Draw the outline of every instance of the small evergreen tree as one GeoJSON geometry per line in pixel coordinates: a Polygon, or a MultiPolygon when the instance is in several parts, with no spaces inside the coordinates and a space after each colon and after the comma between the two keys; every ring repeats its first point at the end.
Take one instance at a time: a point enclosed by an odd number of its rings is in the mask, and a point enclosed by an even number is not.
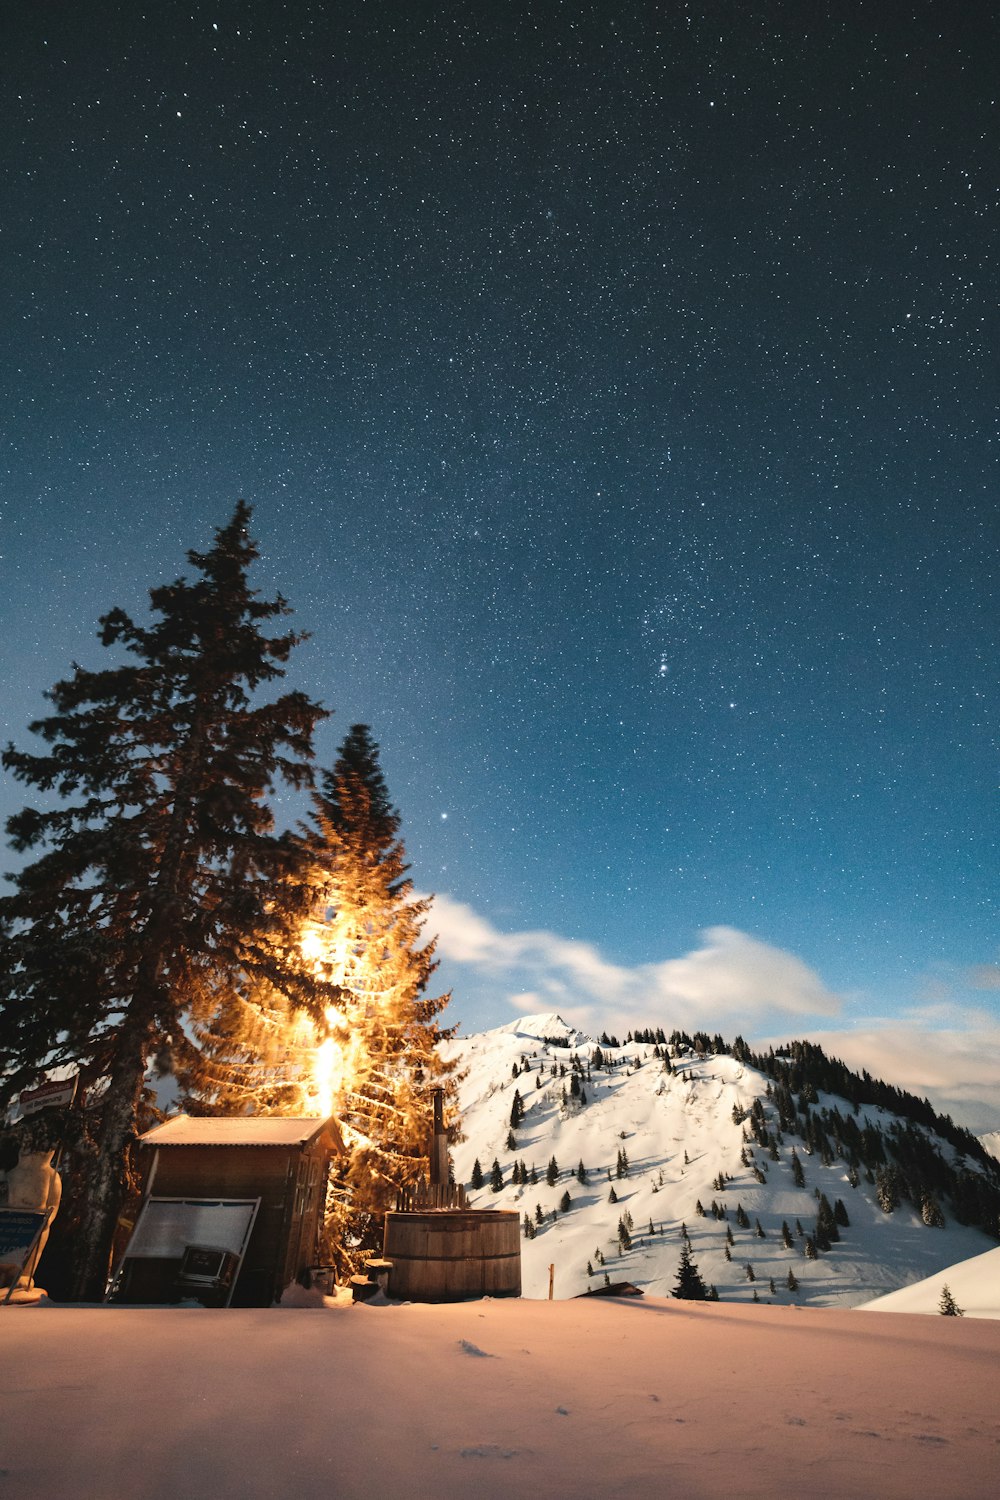
{"type": "Polygon", "coordinates": [[[792,1269],[789,1268],[786,1280],[786,1285],[789,1291],[793,1293],[799,1289],[799,1283],[792,1269]]]}
{"type": "Polygon", "coordinates": [[[609,1191],[608,1202],[613,1204],[619,1202],[614,1186],[612,1185],[609,1191]]]}
{"type": "Polygon", "coordinates": [[[473,1164],[470,1181],[471,1189],[476,1190],[482,1188],[484,1180],[483,1171],[480,1161],[477,1156],[473,1164]]]}
{"type": "Polygon", "coordinates": [[[554,1154],[549,1161],[546,1172],[546,1184],[551,1187],[557,1184],[559,1176],[559,1168],[554,1154]]]}
{"type": "Polygon", "coordinates": [[[559,1207],[560,1212],[564,1213],[568,1213],[572,1205],[572,1200],[569,1191],[565,1190],[560,1200],[559,1207]]]}
{"type": "Polygon", "coordinates": [[[583,1162],[581,1158],[576,1173],[577,1181],[583,1185],[588,1185],[588,1175],[583,1162]]]}
{"type": "Polygon", "coordinates": [[[709,1294],[700,1272],[693,1259],[690,1243],[683,1243],[674,1286],[671,1295],[674,1299],[701,1301],[708,1300],[709,1294]]]}
{"type": "Polygon", "coordinates": [[[964,1316],[964,1312],[958,1305],[949,1287],[946,1283],[942,1288],[939,1304],[939,1312],[946,1316],[964,1316]]]}
{"type": "Polygon", "coordinates": [[[497,1193],[501,1191],[504,1185],[504,1181],[502,1169],[497,1158],[494,1158],[491,1171],[490,1186],[492,1192],[497,1193]]]}

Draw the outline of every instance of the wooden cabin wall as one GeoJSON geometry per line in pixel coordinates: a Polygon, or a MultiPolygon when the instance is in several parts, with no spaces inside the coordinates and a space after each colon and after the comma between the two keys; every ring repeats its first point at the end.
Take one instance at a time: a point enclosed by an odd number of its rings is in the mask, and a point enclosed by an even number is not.
{"type": "Polygon", "coordinates": [[[233,1299],[233,1306],[269,1305],[315,1256],[325,1199],[329,1152],[323,1144],[315,1142],[304,1146],[233,1147],[175,1146],[158,1148],[158,1163],[151,1190],[154,1196],[205,1198],[261,1198],[260,1206],[233,1299]]]}

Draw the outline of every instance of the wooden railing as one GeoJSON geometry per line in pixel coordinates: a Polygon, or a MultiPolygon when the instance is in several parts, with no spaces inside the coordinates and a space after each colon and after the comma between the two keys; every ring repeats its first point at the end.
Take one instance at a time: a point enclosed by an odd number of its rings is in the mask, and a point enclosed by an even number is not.
{"type": "Polygon", "coordinates": [[[464,1185],[451,1183],[435,1184],[422,1181],[407,1189],[400,1189],[396,1194],[395,1212],[420,1212],[454,1210],[462,1210],[467,1208],[467,1200],[464,1185]]]}

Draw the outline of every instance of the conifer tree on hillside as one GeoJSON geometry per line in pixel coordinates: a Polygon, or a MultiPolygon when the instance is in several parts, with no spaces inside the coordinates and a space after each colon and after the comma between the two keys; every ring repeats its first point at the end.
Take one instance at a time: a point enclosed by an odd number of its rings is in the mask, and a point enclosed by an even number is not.
{"type": "Polygon", "coordinates": [[[258,552],[247,531],[251,511],[241,501],[207,552],[187,554],[195,575],[151,590],[152,625],[138,624],[119,608],[101,618],[100,642],[127,654],[124,662],[94,671],[79,666],[47,694],[54,712],[30,727],[51,749],[39,756],[8,747],[2,759],[7,771],[57,805],[29,807],[7,823],[14,849],[37,856],[12,877],[14,893],[0,900],[0,1106],[55,1065],[75,1064],[101,1104],[93,1113],[74,1194],[84,1201],[74,1251],[73,1296],[90,1300],[102,1296],[115,1227],[129,1188],[128,1151],[140,1122],[146,1068],[152,1060],[196,1074],[200,1063],[184,1022],[213,1012],[235,992],[264,987],[318,1017],[336,993],[301,962],[295,935],[302,913],[301,859],[291,840],[275,838],[266,794],[279,781],[298,788],[308,783],[313,729],[323,710],[297,691],[251,707],[254,692],[278,679],[300,635],[265,635],[267,623],[289,612],[284,599],[261,600],[248,585],[247,573],[258,552]]]}
{"type": "Polygon", "coordinates": [[[676,1276],[675,1286],[670,1295],[676,1299],[701,1301],[708,1300],[708,1289],[693,1258],[690,1242],[683,1242],[680,1259],[676,1276]]]}

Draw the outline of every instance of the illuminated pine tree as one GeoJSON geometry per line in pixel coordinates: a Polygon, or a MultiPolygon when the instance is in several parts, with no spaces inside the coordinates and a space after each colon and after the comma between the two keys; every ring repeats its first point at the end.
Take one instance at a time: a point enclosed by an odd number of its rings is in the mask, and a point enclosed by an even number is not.
{"type": "Polygon", "coordinates": [[[354,1259],[380,1247],[383,1212],[392,1207],[397,1191],[426,1176],[433,1116],[432,1088],[445,1087],[448,1123],[455,1123],[454,1065],[442,1061],[437,1045],[453,1032],[441,1028],[437,1019],[450,996],[427,997],[425,991],[436,967],[433,941],[422,942],[422,930],[431,900],[415,898],[399,830],[400,816],[391,804],[375,744],[366,725],[353,725],[333,767],[321,777],[321,790],[313,796],[312,822],[302,841],[312,860],[317,906],[305,940],[322,976],[341,991],[337,1019],[345,1025],[356,1053],[337,1112],[353,1143],[336,1185],[337,1221],[331,1228],[341,1250],[354,1259]]]}

